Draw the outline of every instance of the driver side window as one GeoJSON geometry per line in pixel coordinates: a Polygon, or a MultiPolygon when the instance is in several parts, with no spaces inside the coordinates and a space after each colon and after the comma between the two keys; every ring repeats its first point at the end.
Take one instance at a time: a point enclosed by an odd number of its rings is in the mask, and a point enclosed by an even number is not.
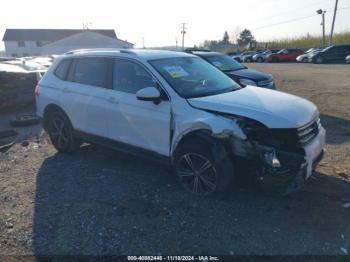
{"type": "Polygon", "coordinates": [[[113,80],[113,90],[134,94],[141,89],[148,87],[154,87],[155,85],[153,78],[144,68],[136,63],[127,60],[119,59],[115,59],[114,65],[113,80]]]}

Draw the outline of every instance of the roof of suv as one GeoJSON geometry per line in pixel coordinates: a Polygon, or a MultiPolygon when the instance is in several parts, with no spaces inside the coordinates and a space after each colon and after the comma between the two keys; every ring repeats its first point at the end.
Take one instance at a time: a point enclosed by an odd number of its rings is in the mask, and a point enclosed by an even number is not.
{"type": "Polygon", "coordinates": [[[85,55],[93,55],[114,56],[121,53],[126,54],[130,54],[131,56],[135,56],[140,57],[147,60],[167,58],[178,57],[193,57],[193,55],[182,52],[172,51],[159,50],[131,49],[82,49],[80,50],[75,50],[67,52],[66,55],[80,56],[85,55]]]}

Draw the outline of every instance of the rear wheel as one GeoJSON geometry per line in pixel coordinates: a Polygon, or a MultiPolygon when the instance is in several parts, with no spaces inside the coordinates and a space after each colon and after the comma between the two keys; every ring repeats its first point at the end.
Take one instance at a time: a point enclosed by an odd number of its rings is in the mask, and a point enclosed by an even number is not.
{"type": "Polygon", "coordinates": [[[234,173],[231,162],[227,156],[225,156],[220,160],[216,159],[212,149],[209,145],[205,145],[201,142],[195,143],[190,143],[181,147],[176,154],[175,159],[175,169],[178,180],[185,190],[199,196],[214,196],[218,197],[223,196],[227,193],[231,186],[234,178],[234,173]]]}
{"type": "Polygon", "coordinates": [[[258,57],[257,60],[257,62],[261,63],[265,60],[261,57],[258,57]]]}
{"type": "Polygon", "coordinates": [[[308,58],[304,57],[302,60],[303,63],[307,63],[308,62],[308,58]]]}
{"type": "Polygon", "coordinates": [[[252,62],[252,59],[250,58],[246,58],[245,62],[252,62]]]}
{"type": "Polygon", "coordinates": [[[79,148],[80,144],[77,138],[75,137],[73,128],[68,118],[64,113],[59,111],[54,112],[49,114],[47,121],[48,132],[53,145],[59,152],[66,153],[70,153],[75,151],[79,148]]]}

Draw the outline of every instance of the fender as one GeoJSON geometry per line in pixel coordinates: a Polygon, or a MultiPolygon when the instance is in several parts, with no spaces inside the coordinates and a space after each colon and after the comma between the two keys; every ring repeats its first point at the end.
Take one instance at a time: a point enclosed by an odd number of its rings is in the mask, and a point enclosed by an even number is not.
{"type": "Polygon", "coordinates": [[[199,118],[195,121],[193,121],[193,118],[179,119],[174,121],[174,128],[175,130],[171,146],[171,154],[172,156],[177,147],[183,138],[190,133],[202,130],[208,132],[212,137],[219,138],[223,138],[234,137],[241,140],[246,140],[247,138],[243,131],[239,126],[237,122],[231,119],[223,117],[216,115],[204,117],[199,118]]]}

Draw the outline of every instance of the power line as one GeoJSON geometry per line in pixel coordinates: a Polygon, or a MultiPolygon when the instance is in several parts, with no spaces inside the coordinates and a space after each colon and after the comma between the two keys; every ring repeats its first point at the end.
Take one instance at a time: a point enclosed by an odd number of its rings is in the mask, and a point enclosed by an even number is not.
{"type": "Polygon", "coordinates": [[[316,2],[315,2],[308,5],[304,5],[301,9],[300,7],[292,9],[293,10],[288,10],[288,12],[280,12],[277,14],[260,19],[253,21],[255,23],[260,23],[258,22],[269,20],[286,15],[286,14],[295,13],[301,10],[305,10],[306,7],[309,7],[317,5],[321,5],[322,2],[322,4],[326,1],[330,1],[328,0],[324,0],[316,2]]]}
{"type": "MultiPolygon", "coordinates": [[[[316,15],[311,15],[309,16],[301,17],[284,21],[277,23],[270,24],[255,28],[252,28],[252,30],[257,30],[262,29],[279,25],[284,24],[285,24],[297,21],[302,20],[313,17],[318,16],[316,15]]],[[[338,12],[342,10],[350,9],[350,6],[346,7],[340,8],[338,8],[338,12]]],[[[329,13],[333,13],[335,11],[329,11],[329,13]]]]}
{"type": "Polygon", "coordinates": [[[302,20],[313,17],[318,16],[316,15],[309,15],[311,16],[307,16],[293,19],[277,23],[271,24],[270,24],[263,26],[255,28],[252,28],[252,30],[257,30],[269,27],[271,27],[279,25],[288,23],[297,21],[302,20]]]}

